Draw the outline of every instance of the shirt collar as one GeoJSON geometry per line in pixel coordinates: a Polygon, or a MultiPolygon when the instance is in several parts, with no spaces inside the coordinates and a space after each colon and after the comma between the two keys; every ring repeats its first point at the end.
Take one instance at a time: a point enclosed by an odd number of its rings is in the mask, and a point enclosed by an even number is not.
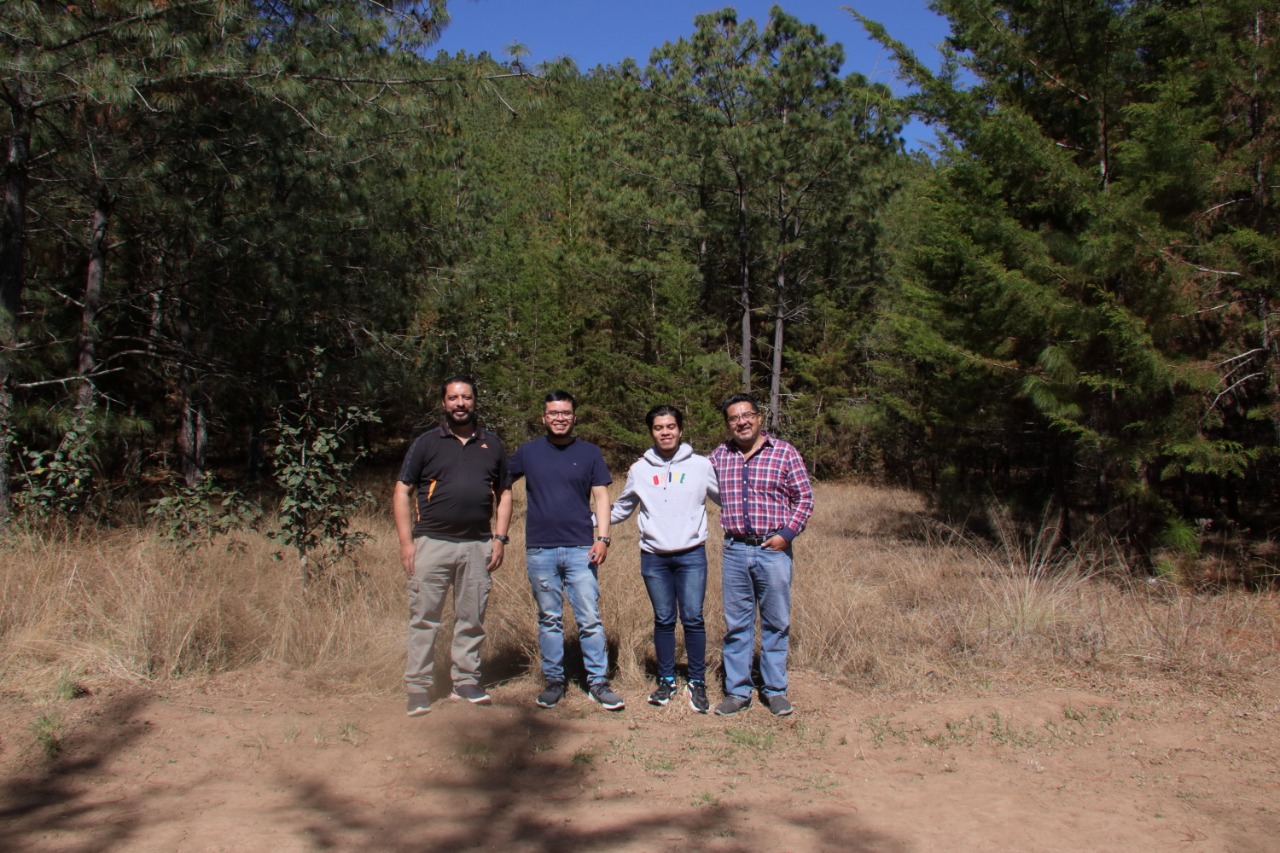
{"type": "MultiPolygon", "coordinates": [[[[763,450],[764,448],[773,446],[773,437],[765,430],[761,430],[760,434],[763,439],[758,450],[763,450]]],[[[727,439],[725,443],[729,449],[742,455],[745,455],[745,451],[743,451],[733,439],[727,439]]]]}
{"type": "MultiPolygon", "coordinates": [[[[438,430],[440,438],[453,436],[446,419],[441,419],[438,430]]],[[[474,433],[472,439],[480,439],[487,436],[487,430],[477,421],[474,433]]]]}

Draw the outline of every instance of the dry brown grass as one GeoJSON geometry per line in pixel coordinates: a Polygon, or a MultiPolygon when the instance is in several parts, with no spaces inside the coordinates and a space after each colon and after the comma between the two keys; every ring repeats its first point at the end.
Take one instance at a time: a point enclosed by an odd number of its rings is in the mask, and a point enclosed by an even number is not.
{"type": "MultiPolygon", "coordinates": [[[[1026,536],[1001,526],[1001,542],[980,542],[930,522],[917,495],[844,482],[818,485],[816,517],[796,545],[792,664],[863,688],[930,691],[948,684],[1126,676],[1153,667],[1193,682],[1240,683],[1270,670],[1280,648],[1280,608],[1274,593],[1196,593],[1165,582],[1134,580],[1103,545],[1055,550],[1051,523],[1026,536]]],[[[399,690],[406,606],[389,511],[362,516],[356,525],[374,537],[356,559],[314,590],[302,591],[296,564],[274,559],[275,546],[262,535],[244,534],[183,556],[145,529],[96,530],[91,536],[13,532],[0,550],[0,678],[28,694],[45,694],[71,679],[88,685],[103,680],[161,681],[230,670],[268,660],[296,669],[341,692],[391,692],[399,690]]],[[[601,571],[605,624],[619,684],[637,689],[652,675],[651,611],[640,577],[636,528],[629,522],[615,527],[611,556],[601,571]]],[[[491,600],[487,653],[490,677],[518,677],[537,667],[535,613],[523,573],[522,493],[517,489],[517,524],[491,600]]],[[[718,583],[719,543],[713,535],[707,609],[710,666],[719,665],[718,642],[723,632],[718,583]]]]}

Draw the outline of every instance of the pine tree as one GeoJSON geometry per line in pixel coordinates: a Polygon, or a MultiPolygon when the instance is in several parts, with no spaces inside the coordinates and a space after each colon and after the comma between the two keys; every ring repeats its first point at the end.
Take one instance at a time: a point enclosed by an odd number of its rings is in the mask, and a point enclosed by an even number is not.
{"type": "Polygon", "coordinates": [[[1266,378],[1275,343],[1264,330],[1273,306],[1274,206],[1265,188],[1274,169],[1275,134],[1266,132],[1274,106],[1274,14],[1247,3],[1197,4],[1070,2],[944,2],[938,5],[953,21],[951,48],[974,82],[966,89],[954,74],[931,75],[897,46],[904,68],[921,89],[917,107],[945,126],[957,143],[944,150],[935,175],[919,185],[925,211],[897,254],[898,297],[881,326],[889,348],[900,352],[881,376],[918,422],[946,426],[924,433],[952,475],[953,494],[971,494],[992,487],[1033,504],[1052,496],[1064,507],[1100,513],[1140,549],[1183,538],[1190,517],[1249,523],[1237,504],[1241,488],[1252,493],[1254,512],[1272,501],[1267,489],[1274,430],[1261,435],[1256,425],[1274,411],[1275,388],[1266,378]],[[938,389],[907,390],[900,379],[913,373],[938,389]],[[941,390],[949,386],[962,405],[949,407],[941,390]]]}
{"type": "Polygon", "coordinates": [[[653,111],[642,114],[651,124],[660,113],[671,112],[662,125],[673,129],[671,141],[696,168],[694,183],[680,190],[693,195],[703,218],[702,232],[696,236],[711,311],[737,314],[742,389],[753,389],[754,361],[767,354],[770,427],[779,427],[789,321],[804,315],[811,294],[824,291],[849,272],[836,258],[850,250],[865,249],[875,238],[871,214],[891,184],[876,169],[895,148],[900,124],[887,89],[870,86],[862,78],[838,76],[844,53],[815,30],[775,7],[762,31],[751,21],[739,22],[732,9],[697,17],[695,36],[658,49],[643,79],[653,98],[653,111]],[[760,342],[762,328],[772,332],[760,342]]]}
{"type": "MultiPolygon", "coordinates": [[[[11,441],[16,415],[49,409],[51,388],[74,387],[71,404],[84,413],[100,398],[164,424],[174,413],[167,401],[178,398],[187,476],[198,473],[216,388],[253,387],[264,363],[296,341],[365,331],[357,316],[339,321],[332,310],[365,272],[364,284],[384,288],[387,280],[373,268],[382,256],[359,233],[379,206],[371,201],[361,172],[405,146],[394,134],[420,127],[433,102],[416,50],[447,20],[439,1],[391,3],[189,3],[128,3],[64,8],[43,3],[7,3],[0,14],[5,73],[3,91],[11,120],[6,171],[6,217],[0,259],[7,312],[0,394],[19,390],[27,405],[16,410],[0,399],[0,436],[11,441]],[[286,342],[280,349],[245,347],[242,332],[286,342]],[[32,209],[51,225],[33,242],[26,223],[32,209]],[[269,295],[271,281],[286,283],[288,308],[269,295]],[[31,195],[30,171],[39,166],[42,193],[31,195]],[[332,210],[326,230],[315,213],[332,210]],[[157,395],[149,379],[168,392],[157,395]]],[[[271,382],[284,385],[298,370],[287,358],[271,382]]],[[[0,476],[0,505],[7,506],[7,479],[0,476]]]]}

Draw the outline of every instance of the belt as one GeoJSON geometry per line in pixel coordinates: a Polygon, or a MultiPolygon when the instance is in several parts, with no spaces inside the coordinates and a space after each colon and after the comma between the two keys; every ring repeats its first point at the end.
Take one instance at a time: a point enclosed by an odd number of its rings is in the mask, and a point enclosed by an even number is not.
{"type": "Polygon", "coordinates": [[[727,533],[725,537],[727,541],[731,541],[754,546],[762,545],[765,541],[775,534],[735,534],[727,533]]]}

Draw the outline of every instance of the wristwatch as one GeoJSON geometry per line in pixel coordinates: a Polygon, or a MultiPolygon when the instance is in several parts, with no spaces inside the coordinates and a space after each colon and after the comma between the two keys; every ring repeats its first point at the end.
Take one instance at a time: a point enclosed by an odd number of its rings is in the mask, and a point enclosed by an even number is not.
{"type": "Polygon", "coordinates": [[[611,544],[611,540],[609,537],[601,536],[597,536],[596,540],[603,543],[607,546],[611,544]]]}
{"type": "Polygon", "coordinates": [[[510,537],[506,535],[494,533],[492,535],[492,539],[502,543],[503,544],[509,544],[510,540],[510,537]]]}

